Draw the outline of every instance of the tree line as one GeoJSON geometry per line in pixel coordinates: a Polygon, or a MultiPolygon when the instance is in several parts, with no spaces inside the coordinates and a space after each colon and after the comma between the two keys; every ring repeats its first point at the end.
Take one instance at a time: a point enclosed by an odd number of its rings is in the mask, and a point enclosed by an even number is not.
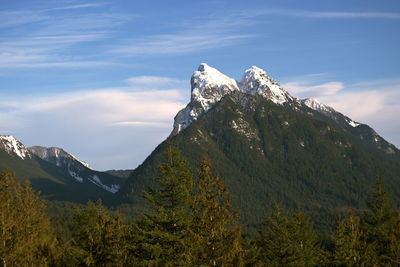
{"type": "Polygon", "coordinates": [[[0,176],[0,261],[2,266],[205,266],[400,266],[400,212],[391,208],[381,180],[376,181],[367,210],[358,215],[354,210],[341,220],[332,236],[333,248],[325,248],[319,241],[309,218],[303,212],[287,210],[278,204],[274,205],[262,228],[256,235],[245,235],[245,229],[238,223],[239,211],[233,208],[229,191],[218,176],[213,173],[210,159],[205,156],[200,163],[197,173],[193,175],[189,166],[176,148],[168,147],[164,161],[159,164],[155,186],[143,193],[148,204],[140,217],[129,224],[121,212],[111,212],[99,201],[95,203],[89,202],[86,206],[76,209],[68,225],[68,233],[63,236],[58,235],[45,212],[45,203],[28,183],[19,184],[10,171],[4,171],[0,176]]]}

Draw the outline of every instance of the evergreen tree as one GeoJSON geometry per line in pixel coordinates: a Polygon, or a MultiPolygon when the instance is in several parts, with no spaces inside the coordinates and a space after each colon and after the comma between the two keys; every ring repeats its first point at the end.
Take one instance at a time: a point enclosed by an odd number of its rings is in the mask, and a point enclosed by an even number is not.
{"type": "Polygon", "coordinates": [[[202,160],[200,164],[198,184],[198,191],[195,200],[194,210],[196,215],[195,223],[193,228],[196,239],[196,266],[242,266],[242,257],[243,251],[241,245],[241,236],[240,229],[237,225],[237,221],[238,217],[237,213],[232,211],[231,202],[231,197],[227,188],[221,181],[219,177],[213,174],[211,170],[211,160],[207,157],[202,160]]]}
{"type": "Polygon", "coordinates": [[[260,236],[258,244],[260,249],[258,266],[312,266],[321,265],[322,255],[323,252],[317,243],[317,238],[314,232],[311,224],[302,213],[289,213],[281,207],[275,204],[272,214],[266,221],[264,231],[260,236]]]}
{"type": "Polygon", "coordinates": [[[158,167],[159,174],[156,180],[157,188],[146,191],[144,196],[150,205],[150,210],[142,215],[142,219],[138,223],[134,224],[131,251],[136,259],[136,264],[142,266],[192,266],[191,246],[193,245],[190,228],[193,221],[193,213],[191,209],[193,196],[192,191],[193,184],[192,177],[188,164],[180,155],[179,150],[169,147],[166,152],[165,159],[158,167]]]}
{"type": "Polygon", "coordinates": [[[85,208],[77,210],[74,217],[73,236],[73,240],[74,248],[72,248],[71,254],[77,256],[77,261],[79,265],[90,266],[124,266],[127,258],[126,239],[128,235],[128,226],[123,223],[122,217],[118,214],[114,216],[110,216],[106,208],[102,204],[100,200],[96,204],[89,202],[85,208]]]}
{"type": "Polygon", "coordinates": [[[368,205],[369,210],[365,212],[363,228],[365,228],[367,241],[370,244],[374,247],[374,251],[376,255],[376,263],[379,265],[383,265],[396,266],[400,265],[400,236],[399,219],[395,212],[392,209],[389,204],[388,198],[381,179],[378,178],[373,188],[372,198],[368,205]]]}
{"type": "Polygon", "coordinates": [[[356,216],[353,212],[343,220],[339,224],[336,232],[333,237],[334,247],[333,264],[336,266],[366,266],[370,265],[373,261],[373,257],[374,253],[372,246],[366,242],[365,237],[365,232],[361,225],[360,217],[356,216]]]}
{"type": "Polygon", "coordinates": [[[34,192],[27,182],[22,185],[20,185],[11,172],[6,170],[0,176],[0,262],[3,267],[10,266],[48,266],[54,259],[54,253],[55,239],[50,225],[50,221],[44,211],[45,207],[44,202],[40,199],[38,194],[34,192]]]}

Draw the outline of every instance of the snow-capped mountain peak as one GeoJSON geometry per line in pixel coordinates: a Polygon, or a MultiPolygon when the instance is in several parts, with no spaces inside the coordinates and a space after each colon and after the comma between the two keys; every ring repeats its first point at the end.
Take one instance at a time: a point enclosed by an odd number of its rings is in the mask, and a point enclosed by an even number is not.
{"type": "Polygon", "coordinates": [[[191,78],[191,100],[189,104],[176,115],[174,122],[174,127],[171,136],[175,135],[188,126],[200,116],[206,112],[218,102],[226,95],[236,91],[251,95],[259,95],[279,105],[288,104],[296,110],[301,106],[310,108],[337,121],[339,117],[348,125],[354,128],[360,125],[360,124],[341,114],[329,106],[321,103],[317,100],[313,98],[309,98],[300,100],[292,96],[275,80],[270,77],[266,71],[254,65],[245,71],[239,84],[233,79],[227,76],[216,69],[210,66],[205,63],[201,63],[198,68],[193,74],[191,78]]]}
{"type": "Polygon", "coordinates": [[[239,91],[239,88],[235,80],[225,75],[216,69],[210,66],[205,63],[201,63],[198,68],[193,74],[191,78],[191,102],[176,115],[174,122],[174,128],[171,134],[171,136],[178,133],[189,125],[194,121],[202,114],[206,112],[216,103],[220,101],[222,97],[234,91],[239,91]]]}
{"type": "Polygon", "coordinates": [[[239,89],[235,80],[225,75],[216,69],[209,66],[203,62],[193,74],[191,80],[191,101],[199,102],[204,110],[205,112],[209,109],[211,105],[217,102],[225,95],[231,92],[239,89]]]}
{"type": "Polygon", "coordinates": [[[262,69],[255,66],[253,66],[246,70],[239,85],[242,92],[250,94],[258,94],[263,96],[277,104],[282,104],[289,101],[293,100],[293,97],[287,92],[273,79],[268,76],[267,72],[262,69]]]}
{"type": "Polygon", "coordinates": [[[7,152],[8,154],[13,155],[13,154],[24,160],[27,158],[31,158],[31,155],[27,148],[19,141],[11,135],[6,135],[8,136],[0,136],[0,148],[7,152]]]}
{"type": "Polygon", "coordinates": [[[268,76],[267,72],[258,67],[254,66],[246,70],[239,85],[234,79],[227,76],[216,69],[210,66],[205,63],[201,63],[198,68],[193,74],[191,78],[191,102],[175,116],[174,127],[171,137],[184,129],[194,121],[202,114],[206,112],[226,95],[236,91],[252,95],[256,94],[261,95],[277,104],[281,104],[293,100],[293,97],[287,92],[274,80],[268,76]]]}

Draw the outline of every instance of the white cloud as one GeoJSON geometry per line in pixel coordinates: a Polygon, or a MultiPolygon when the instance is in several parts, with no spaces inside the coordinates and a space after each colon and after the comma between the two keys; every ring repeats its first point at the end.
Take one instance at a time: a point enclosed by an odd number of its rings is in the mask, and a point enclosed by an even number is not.
{"type": "Polygon", "coordinates": [[[166,127],[170,128],[171,127],[170,123],[161,122],[157,122],[139,121],[121,121],[123,122],[118,122],[113,124],[113,126],[142,126],[146,127],[149,126],[162,127],[166,127]]]}
{"type": "Polygon", "coordinates": [[[102,6],[103,6],[107,3],[92,3],[90,4],[84,4],[74,5],[59,7],[50,8],[43,11],[65,10],[72,9],[90,8],[102,6]]]}
{"type": "Polygon", "coordinates": [[[137,77],[132,77],[125,80],[125,81],[133,87],[140,87],[149,88],[147,87],[156,88],[169,88],[177,86],[180,87],[184,87],[186,84],[188,82],[180,79],[160,76],[135,76],[137,77]]]}
{"type": "Polygon", "coordinates": [[[255,37],[254,35],[247,33],[243,34],[243,28],[250,25],[254,24],[254,22],[245,17],[238,14],[226,14],[222,16],[211,15],[206,17],[201,17],[193,18],[189,21],[180,21],[174,30],[170,30],[168,34],[163,34],[146,36],[136,39],[129,40],[124,44],[119,44],[110,51],[124,57],[128,56],[171,55],[184,54],[194,52],[198,52],[216,48],[228,47],[255,37]]]}
{"type": "Polygon", "coordinates": [[[314,85],[307,81],[293,81],[295,82],[290,82],[282,84],[282,86],[291,92],[295,95],[301,97],[311,95],[314,97],[322,96],[327,95],[333,95],[337,93],[342,90],[344,86],[342,82],[327,82],[314,85]]]}
{"type": "Polygon", "coordinates": [[[184,32],[173,34],[156,35],[144,38],[140,40],[133,40],[128,44],[118,46],[111,51],[122,56],[130,56],[170,54],[183,54],[191,52],[197,52],[215,48],[230,46],[239,42],[253,37],[252,35],[228,33],[215,33],[199,32],[184,32]]]}
{"type": "Polygon", "coordinates": [[[104,13],[97,10],[91,10],[85,13],[85,15],[78,14],[74,11],[83,8],[95,7],[104,5],[104,3],[92,3],[67,6],[62,6],[52,7],[45,9],[27,9],[0,12],[0,28],[9,27],[0,40],[0,68],[7,68],[5,69],[17,68],[92,67],[110,65],[115,65],[102,53],[98,51],[102,48],[98,43],[106,40],[112,36],[115,29],[120,25],[135,17],[133,14],[129,16],[116,13],[104,13]],[[96,43],[89,52],[80,50],[81,45],[87,43],[96,43]],[[65,10],[62,12],[56,12],[59,10],[65,10]],[[102,55],[101,60],[99,56],[102,55]]]}
{"type": "Polygon", "coordinates": [[[388,12],[344,12],[322,11],[314,11],[287,9],[275,9],[271,9],[263,10],[259,10],[252,12],[248,14],[249,16],[270,15],[286,16],[295,17],[313,18],[328,19],[396,19],[400,19],[400,13],[388,12]]]}
{"type": "Polygon", "coordinates": [[[129,88],[118,88],[114,89],[89,90],[51,95],[40,95],[23,97],[19,96],[13,97],[1,96],[0,125],[9,131],[0,134],[13,134],[27,145],[59,146],[87,161],[96,168],[102,169],[121,168],[134,168],[161,142],[168,136],[172,129],[173,119],[177,112],[183,107],[186,101],[179,90],[163,90],[133,91],[129,88]]]}

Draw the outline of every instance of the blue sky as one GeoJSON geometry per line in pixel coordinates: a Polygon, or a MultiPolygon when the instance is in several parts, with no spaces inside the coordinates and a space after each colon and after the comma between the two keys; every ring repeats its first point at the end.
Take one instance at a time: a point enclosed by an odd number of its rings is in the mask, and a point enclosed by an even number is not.
{"type": "Polygon", "coordinates": [[[0,134],[12,134],[27,145],[60,146],[98,169],[135,168],[171,132],[174,114],[190,100],[190,76],[201,62],[205,62],[236,79],[240,79],[243,71],[253,65],[263,68],[293,95],[299,97],[314,97],[358,121],[368,124],[390,142],[400,147],[400,121],[397,117],[400,111],[400,6],[399,0],[387,1],[217,1],[38,1],[30,0],[10,1],[0,0],[0,134]]]}

